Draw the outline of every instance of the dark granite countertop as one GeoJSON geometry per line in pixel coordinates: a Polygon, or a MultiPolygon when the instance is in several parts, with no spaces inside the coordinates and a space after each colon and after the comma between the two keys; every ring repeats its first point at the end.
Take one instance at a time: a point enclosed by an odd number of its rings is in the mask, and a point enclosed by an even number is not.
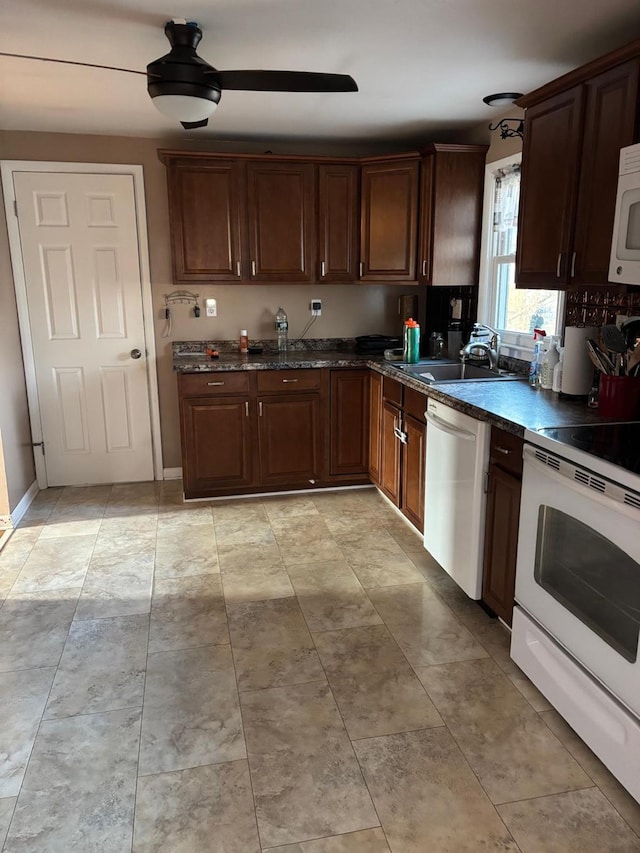
{"type": "Polygon", "coordinates": [[[179,373],[341,367],[368,367],[401,383],[473,417],[483,420],[522,437],[524,430],[567,425],[596,423],[607,421],[594,409],[588,408],[585,402],[560,399],[552,392],[530,388],[526,378],[498,381],[474,381],[443,383],[436,385],[429,385],[405,373],[391,362],[358,353],[348,349],[311,349],[290,350],[285,353],[267,352],[261,355],[241,355],[237,352],[221,351],[219,358],[212,360],[201,352],[185,352],[178,346],[174,345],[173,369],[179,373]]]}
{"type": "Polygon", "coordinates": [[[377,361],[370,356],[347,351],[307,351],[301,350],[282,353],[272,352],[259,355],[245,355],[221,352],[216,360],[201,354],[190,353],[173,356],[173,370],[179,373],[210,372],[225,371],[339,367],[365,367],[377,361]]]}

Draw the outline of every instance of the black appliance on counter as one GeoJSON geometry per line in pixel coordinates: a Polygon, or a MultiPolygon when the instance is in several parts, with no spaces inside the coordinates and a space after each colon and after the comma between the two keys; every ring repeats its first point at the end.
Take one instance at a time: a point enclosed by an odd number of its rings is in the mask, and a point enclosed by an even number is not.
{"type": "Polygon", "coordinates": [[[383,335],[368,335],[356,337],[356,352],[360,354],[377,355],[382,355],[386,349],[391,349],[402,348],[402,339],[398,337],[383,335]]]}

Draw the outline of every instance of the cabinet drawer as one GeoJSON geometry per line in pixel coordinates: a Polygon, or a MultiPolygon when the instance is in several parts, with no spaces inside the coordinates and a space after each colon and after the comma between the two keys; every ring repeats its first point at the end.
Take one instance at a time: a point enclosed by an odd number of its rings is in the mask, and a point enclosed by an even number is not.
{"type": "Polygon", "coordinates": [[[179,389],[181,397],[203,396],[221,394],[249,394],[250,382],[250,374],[246,372],[236,372],[212,371],[199,374],[179,374],[179,389]]]}
{"type": "Polygon", "coordinates": [[[269,370],[257,372],[257,385],[259,393],[281,391],[288,391],[286,392],[317,390],[320,388],[320,369],[295,369],[291,370],[269,370]]]}
{"type": "Polygon", "coordinates": [[[522,457],[523,439],[517,436],[495,427],[491,429],[490,454],[490,458],[492,463],[507,472],[521,478],[522,476],[523,461],[522,457]]]}
{"type": "Polygon", "coordinates": [[[427,406],[427,396],[409,387],[404,387],[404,412],[408,415],[410,415],[422,423],[425,424],[425,413],[427,406]]]}
{"type": "Polygon", "coordinates": [[[400,407],[402,404],[402,396],[403,388],[402,384],[397,381],[386,376],[383,376],[383,400],[394,403],[400,407]]]}

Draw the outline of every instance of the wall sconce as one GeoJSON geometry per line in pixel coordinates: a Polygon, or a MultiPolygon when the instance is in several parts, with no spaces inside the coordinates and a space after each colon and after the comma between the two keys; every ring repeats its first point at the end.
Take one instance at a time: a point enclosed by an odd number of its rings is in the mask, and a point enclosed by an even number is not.
{"type": "MultiPolygon", "coordinates": [[[[524,124],[523,120],[519,118],[504,118],[497,123],[489,125],[489,130],[492,131],[500,130],[500,135],[501,139],[505,139],[514,137],[523,138],[524,124]]],[[[522,93],[509,92],[511,93],[498,93],[487,96],[483,98],[483,102],[489,106],[496,107],[506,107],[522,96],[522,93]]]]}

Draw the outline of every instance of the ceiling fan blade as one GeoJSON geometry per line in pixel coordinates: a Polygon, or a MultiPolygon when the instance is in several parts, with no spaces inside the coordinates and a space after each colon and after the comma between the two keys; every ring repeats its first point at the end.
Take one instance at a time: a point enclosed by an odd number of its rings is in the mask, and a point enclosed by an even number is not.
{"type": "Polygon", "coordinates": [[[65,60],[45,57],[17,54],[4,52],[0,52],[0,56],[4,56],[23,59],[64,64],[75,66],[87,67],[108,70],[113,70],[128,73],[140,74],[146,76],[148,72],[117,67],[93,64],[75,61],[65,60]]]}
{"type": "Polygon", "coordinates": [[[226,90],[270,91],[275,92],[351,92],[358,91],[358,87],[355,81],[350,75],[340,74],[288,71],[245,70],[223,71],[216,70],[211,72],[221,89],[226,90]]]}

